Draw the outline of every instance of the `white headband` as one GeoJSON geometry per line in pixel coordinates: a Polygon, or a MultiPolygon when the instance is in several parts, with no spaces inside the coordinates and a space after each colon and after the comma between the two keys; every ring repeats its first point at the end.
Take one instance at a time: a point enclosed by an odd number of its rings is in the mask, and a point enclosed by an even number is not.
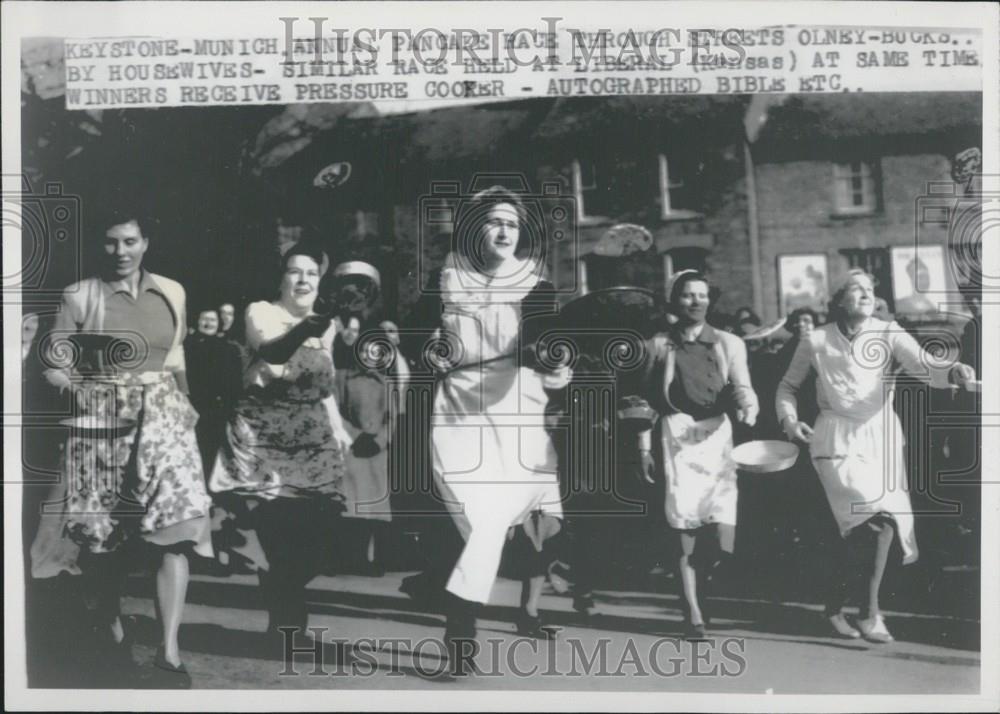
{"type": "Polygon", "coordinates": [[[335,277],[350,275],[359,275],[367,277],[373,280],[379,288],[381,284],[379,271],[371,264],[361,261],[348,261],[338,265],[334,270],[333,275],[335,277]]]}
{"type": "Polygon", "coordinates": [[[688,274],[698,274],[700,271],[693,269],[686,269],[675,273],[670,277],[666,297],[669,300],[679,279],[688,274]]]}

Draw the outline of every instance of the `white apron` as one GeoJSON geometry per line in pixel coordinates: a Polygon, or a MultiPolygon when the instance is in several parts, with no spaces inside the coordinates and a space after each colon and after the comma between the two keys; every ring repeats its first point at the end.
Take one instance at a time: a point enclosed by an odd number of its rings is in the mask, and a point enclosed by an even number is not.
{"type": "Polygon", "coordinates": [[[726,414],[699,421],[684,413],[665,415],[661,420],[661,439],[663,450],[663,469],[666,486],[665,511],[668,523],[672,528],[687,530],[714,523],[726,524],[735,526],[737,514],[737,474],[736,465],[732,458],[732,424],[726,414]]]}
{"type": "Polygon", "coordinates": [[[467,543],[446,588],[463,599],[487,603],[498,569],[508,528],[521,523],[535,509],[560,518],[562,514],[556,455],[545,425],[544,411],[547,401],[542,375],[519,365],[517,356],[494,360],[517,351],[521,313],[520,301],[537,282],[537,273],[530,271],[518,282],[491,293],[492,282],[477,290],[462,291],[471,279],[459,280],[454,258],[450,256],[442,275],[445,310],[443,317],[444,329],[459,339],[460,367],[441,379],[435,399],[432,423],[432,448],[435,482],[467,543]]]}
{"type": "Polygon", "coordinates": [[[816,421],[810,445],[810,454],[842,536],[880,512],[889,513],[895,521],[905,564],[915,562],[918,558],[914,518],[906,483],[903,430],[889,400],[884,408],[871,417],[854,419],[825,409],[816,421]]]}
{"type": "Polygon", "coordinates": [[[902,426],[893,408],[893,370],[897,364],[906,371],[937,387],[948,386],[948,367],[936,367],[912,337],[897,324],[869,318],[853,342],[843,335],[834,322],[818,328],[799,347],[779,389],[779,407],[784,407],[811,369],[816,370],[817,398],[821,410],[810,443],[810,454],[842,536],[880,512],[890,514],[895,521],[905,565],[918,559],[913,511],[908,492],[902,426]]]}

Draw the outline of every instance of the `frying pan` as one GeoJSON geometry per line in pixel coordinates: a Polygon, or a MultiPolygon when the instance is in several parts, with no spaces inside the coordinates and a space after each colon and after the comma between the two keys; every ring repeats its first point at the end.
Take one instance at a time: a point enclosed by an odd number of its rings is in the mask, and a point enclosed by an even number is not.
{"type": "Polygon", "coordinates": [[[764,474],[781,472],[793,466],[798,458],[799,450],[798,446],[790,442],[774,440],[759,440],[746,442],[735,447],[732,451],[732,457],[740,469],[746,472],[764,474]]]}

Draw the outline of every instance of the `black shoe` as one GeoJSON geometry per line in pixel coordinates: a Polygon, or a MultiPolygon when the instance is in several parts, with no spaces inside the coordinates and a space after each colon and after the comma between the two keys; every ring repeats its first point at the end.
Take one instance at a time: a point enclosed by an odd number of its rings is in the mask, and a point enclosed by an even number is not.
{"type": "Polygon", "coordinates": [[[521,611],[516,622],[518,636],[544,640],[553,640],[557,639],[557,634],[561,628],[543,624],[542,620],[540,615],[532,616],[523,611],[521,611]]]}
{"type": "Polygon", "coordinates": [[[684,629],[682,635],[685,640],[692,641],[704,641],[709,639],[705,624],[700,623],[696,624],[691,623],[690,620],[685,620],[684,629]]]}
{"type": "Polygon", "coordinates": [[[454,677],[465,677],[476,672],[474,657],[478,654],[479,646],[476,637],[476,618],[480,603],[465,600],[450,593],[445,593],[447,618],[444,642],[449,661],[449,673],[454,677]]]}
{"type": "Polygon", "coordinates": [[[123,621],[124,638],[119,642],[115,640],[105,628],[99,628],[94,631],[97,644],[96,656],[93,661],[95,681],[91,684],[100,688],[113,688],[128,689],[140,686],[141,669],[132,656],[133,634],[130,629],[126,628],[123,621]]]}
{"type": "Polygon", "coordinates": [[[588,593],[574,596],[572,605],[574,610],[581,614],[588,616],[595,614],[596,608],[596,604],[592,595],[588,593]]]}
{"type": "Polygon", "coordinates": [[[407,595],[417,604],[422,607],[429,608],[434,606],[436,601],[434,590],[431,585],[429,576],[424,573],[418,573],[404,578],[398,590],[407,595]]]}
{"type": "Polygon", "coordinates": [[[462,678],[477,674],[479,670],[475,664],[475,658],[479,653],[480,648],[474,632],[471,636],[465,635],[457,635],[446,632],[444,639],[445,648],[448,659],[448,674],[455,678],[462,678]]]}
{"type": "Polygon", "coordinates": [[[192,680],[183,663],[177,666],[172,665],[165,658],[164,648],[161,646],[157,649],[154,661],[155,671],[151,681],[154,687],[160,689],[190,689],[192,685],[192,680]]]}

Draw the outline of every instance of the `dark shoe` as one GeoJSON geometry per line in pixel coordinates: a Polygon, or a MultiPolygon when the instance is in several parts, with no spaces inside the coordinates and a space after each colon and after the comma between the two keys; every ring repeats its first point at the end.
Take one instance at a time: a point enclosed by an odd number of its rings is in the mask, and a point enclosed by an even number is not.
{"type": "Polygon", "coordinates": [[[398,590],[407,595],[418,605],[429,609],[435,606],[436,602],[434,589],[432,588],[429,576],[424,573],[419,573],[404,578],[398,590]]]}
{"type": "Polygon", "coordinates": [[[478,653],[479,647],[476,637],[476,618],[480,603],[465,600],[447,592],[446,599],[447,620],[444,642],[449,661],[449,673],[454,677],[465,677],[477,671],[473,660],[478,653]]]}
{"type": "Polygon", "coordinates": [[[474,661],[479,652],[479,644],[474,635],[470,636],[461,636],[446,632],[444,642],[448,660],[448,672],[452,677],[459,678],[471,676],[479,672],[474,661]]]}
{"type": "Polygon", "coordinates": [[[560,628],[543,624],[542,620],[540,615],[530,616],[524,611],[520,612],[516,623],[517,627],[517,634],[523,637],[527,637],[544,640],[555,640],[560,628]]]}
{"type": "Polygon", "coordinates": [[[688,620],[684,623],[683,638],[689,641],[703,641],[708,639],[708,633],[705,625],[701,623],[695,625],[688,620]]]}
{"type": "Polygon", "coordinates": [[[190,689],[192,685],[191,678],[183,663],[178,666],[174,666],[165,659],[164,649],[161,645],[156,652],[154,663],[155,670],[153,680],[154,688],[171,689],[190,689]]]}
{"type": "Polygon", "coordinates": [[[93,660],[93,682],[89,685],[101,688],[112,688],[129,689],[141,686],[141,669],[132,656],[133,634],[130,629],[126,628],[123,620],[124,637],[122,641],[116,642],[108,631],[103,628],[94,631],[97,644],[96,655],[93,660]]]}
{"type": "Polygon", "coordinates": [[[573,599],[573,609],[582,614],[588,616],[595,614],[596,610],[596,604],[592,595],[588,593],[585,594],[575,595],[573,599]]]}

